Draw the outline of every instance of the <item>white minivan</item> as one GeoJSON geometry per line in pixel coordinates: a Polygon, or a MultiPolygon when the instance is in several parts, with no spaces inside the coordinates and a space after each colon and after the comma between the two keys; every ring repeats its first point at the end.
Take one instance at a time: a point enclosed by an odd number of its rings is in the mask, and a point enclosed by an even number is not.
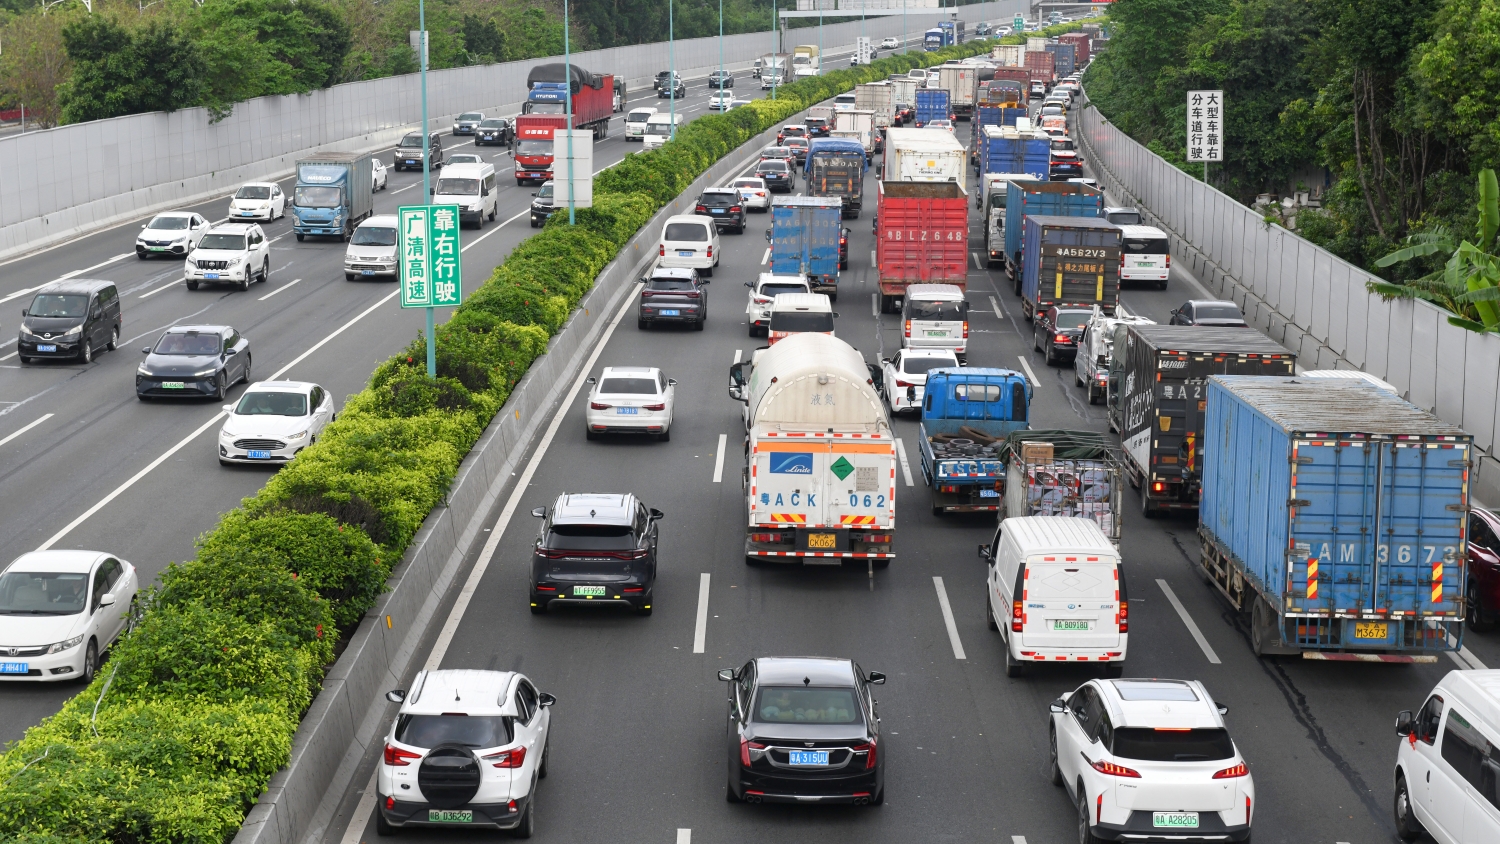
{"type": "Polygon", "coordinates": [[[952,350],[961,362],[965,361],[969,331],[968,317],[969,307],[962,289],[952,284],[912,284],[907,287],[902,307],[903,323],[902,348],[952,350]]]}
{"type": "Polygon", "coordinates": [[[1161,289],[1167,289],[1170,267],[1170,245],[1166,234],[1157,228],[1143,225],[1121,225],[1122,239],[1120,278],[1121,282],[1150,281],[1161,289]]]}
{"type": "Polygon", "coordinates": [[[495,168],[492,164],[455,164],[444,168],[432,190],[432,205],[459,205],[461,223],[472,223],[481,229],[486,218],[493,221],[498,213],[498,197],[495,168]]]}
{"type": "Polygon", "coordinates": [[[1006,644],[1005,665],[1007,676],[1019,677],[1031,663],[1064,662],[1104,663],[1107,676],[1119,677],[1126,657],[1128,630],[1128,599],[1120,554],[1093,519],[1059,516],[1028,516],[1003,519],[990,545],[979,545],[979,556],[987,562],[987,621],[990,629],[999,630],[1006,644]]]}
{"type": "Polygon", "coordinates": [[[702,277],[712,277],[714,268],[719,264],[720,244],[717,228],[712,218],[698,215],[673,215],[665,221],[659,243],[658,265],[662,267],[696,269],[702,277]]]}
{"type": "Polygon", "coordinates": [[[647,118],[644,135],[642,137],[643,146],[648,150],[660,147],[675,136],[675,127],[682,123],[683,117],[681,113],[674,115],[669,112],[659,112],[647,118]]]}
{"type": "Polygon", "coordinates": [[[345,278],[350,281],[363,277],[379,277],[395,279],[398,273],[397,240],[398,219],[396,215],[385,214],[369,217],[356,228],[347,246],[344,267],[345,278]]]}
{"type": "Polygon", "coordinates": [[[643,140],[646,133],[647,123],[650,117],[658,113],[658,109],[651,107],[641,107],[630,110],[625,119],[625,130],[624,135],[627,142],[634,140],[639,141],[643,140]]]}
{"type": "Polygon", "coordinates": [[[1425,831],[1440,844],[1479,844],[1500,841],[1500,737],[1500,670],[1452,670],[1438,683],[1419,712],[1401,711],[1395,727],[1400,738],[1394,777],[1394,812],[1397,834],[1405,841],[1416,841],[1425,831]]]}

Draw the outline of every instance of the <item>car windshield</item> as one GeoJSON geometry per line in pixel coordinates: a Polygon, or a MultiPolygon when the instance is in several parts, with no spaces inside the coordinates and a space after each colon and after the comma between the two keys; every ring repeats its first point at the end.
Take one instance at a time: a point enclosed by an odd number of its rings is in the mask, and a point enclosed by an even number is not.
{"type": "Polygon", "coordinates": [[[554,183],[549,182],[543,184],[539,189],[537,193],[537,198],[543,198],[550,199],[554,197],[555,186],[554,183]]]}
{"type": "Polygon", "coordinates": [[[235,193],[235,198],[242,199],[264,200],[270,198],[270,187],[262,185],[244,185],[235,193]]]}
{"type": "Polygon", "coordinates": [[[773,312],[768,330],[780,332],[834,332],[834,318],[832,312],[773,312]]]}
{"type": "Polygon", "coordinates": [[[630,525],[609,525],[553,524],[548,532],[543,546],[549,549],[562,549],[584,551],[624,551],[636,549],[637,544],[630,525]]]}
{"type": "Polygon", "coordinates": [[[950,300],[943,301],[919,300],[913,299],[909,301],[910,318],[920,320],[949,321],[956,321],[963,320],[968,310],[967,302],[950,300]]]}
{"type": "Polygon", "coordinates": [[[459,116],[458,121],[475,121],[483,119],[482,113],[473,112],[469,113],[464,113],[459,116]]]}
{"type": "Polygon", "coordinates": [[[443,178],[438,181],[435,193],[443,195],[478,195],[480,180],[472,178],[443,178]]]}
{"type": "Polygon", "coordinates": [[[708,231],[705,225],[693,223],[669,223],[665,228],[663,240],[671,242],[704,242],[709,240],[708,231]]]}
{"type": "Polygon", "coordinates": [[[252,391],[244,394],[233,412],[238,415],[268,415],[298,417],[307,415],[307,398],[304,394],[284,391],[252,391]]]}
{"type": "Polygon", "coordinates": [[[598,393],[614,395],[622,394],[645,395],[658,395],[657,381],[651,377],[611,377],[603,379],[600,385],[598,393]]]}
{"type": "Polygon", "coordinates": [[[341,199],[341,191],[339,187],[319,186],[298,186],[295,191],[294,200],[294,205],[303,208],[313,208],[336,207],[340,205],[341,199]]]}
{"type": "Polygon", "coordinates": [[[0,614],[13,615],[67,615],[79,613],[85,608],[88,598],[88,574],[82,573],[27,572],[8,572],[0,576],[0,614]]]}
{"type": "Polygon", "coordinates": [[[506,125],[506,120],[498,118],[489,118],[484,120],[479,124],[479,128],[492,129],[503,129],[506,125]]]}
{"type": "Polygon", "coordinates": [[[1056,138],[1051,141],[1051,147],[1052,151],[1075,151],[1074,143],[1070,139],[1062,138],[1056,138]]]}
{"type": "Polygon", "coordinates": [[[483,163],[481,155],[473,154],[455,154],[448,157],[447,164],[451,165],[458,164],[478,164],[483,163]]]}
{"type": "Polygon", "coordinates": [[[943,357],[917,356],[906,356],[903,361],[901,371],[908,374],[924,374],[933,369],[945,367],[953,367],[957,365],[956,359],[943,357]]]}
{"type": "Polygon", "coordinates": [[[174,332],[165,334],[160,338],[153,351],[156,355],[180,355],[197,356],[218,354],[220,347],[220,337],[215,334],[185,333],[174,332]]]}
{"type": "Polygon", "coordinates": [[[366,246],[395,246],[397,239],[397,232],[394,227],[365,225],[357,228],[351,241],[351,245],[366,246]]]}
{"type": "Polygon", "coordinates": [[[723,192],[703,193],[700,198],[700,204],[712,207],[727,207],[735,205],[741,201],[738,193],[723,192]]]}
{"type": "Polygon", "coordinates": [[[399,146],[403,148],[414,148],[421,149],[423,146],[423,137],[419,134],[410,134],[403,137],[400,142],[399,146]]]}
{"type": "Polygon", "coordinates": [[[627,118],[627,122],[634,123],[644,123],[656,112],[648,110],[631,112],[627,118]]]}
{"type": "Polygon", "coordinates": [[[1063,330],[1081,328],[1087,324],[1091,316],[1092,311],[1061,311],[1057,314],[1056,323],[1056,329],[1063,330]]]}
{"type": "Polygon", "coordinates": [[[837,689],[805,687],[765,687],[760,690],[753,712],[756,721],[772,723],[804,722],[838,724],[862,724],[862,716],[852,689],[837,689]]]}
{"type": "Polygon", "coordinates": [[[504,746],[513,740],[511,718],[502,716],[431,715],[400,715],[394,736],[397,741],[413,746],[430,749],[444,744],[457,744],[479,749],[504,746]]]}
{"type": "Polygon", "coordinates": [[[1243,320],[1243,316],[1237,307],[1230,305],[1199,305],[1194,308],[1194,319],[1224,319],[1243,320]]]}
{"type": "Polygon", "coordinates": [[[246,248],[244,235],[240,234],[214,233],[208,233],[200,241],[197,248],[205,250],[225,250],[242,251],[246,248]]]}
{"type": "Polygon", "coordinates": [[[806,131],[805,127],[799,126],[784,127],[784,135],[789,138],[802,137],[806,131]]]}
{"type": "Polygon", "coordinates": [[[828,123],[827,118],[817,117],[806,118],[805,122],[809,128],[826,127],[828,123]]]}
{"type": "Polygon", "coordinates": [[[757,179],[738,179],[733,182],[733,186],[737,188],[758,189],[763,188],[763,182],[757,179]]]}
{"type": "Polygon", "coordinates": [[[795,284],[766,284],[761,287],[759,295],[773,298],[778,295],[786,293],[804,293],[809,292],[805,285],[795,284]]]}
{"type": "Polygon", "coordinates": [[[1171,729],[1134,728],[1121,727],[1114,730],[1111,752],[1117,757],[1145,761],[1207,761],[1230,759],[1234,754],[1233,744],[1226,730],[1219,728],[1171,729]]]}
{"type": "Polygon", "coordinates": [[[83,317],[87,313],[88,297],[84,295],[66,294],[39,294],[33,298],[27,314],[32,317],[55,318],[83,317]]]}
{"type": "Polygon", "coordinates": [[[693,282],[685,279],[651,279],[647,285],[647,289],[654,291],[690,291],[695,289],[693,282]]]}
{"type": "Polygon", "coordinates": [[[527,139],[519,141],[515,151],[517,155],[530,156],[551,155],[553,148],[553,140],[527,139]]]}
{"type": "Polygon", "coordinates": [[[786,138],[785,146],[788,150],[795,151],[800,150],[805,152],[808,148],[809,144],[805,139],[798,137],[786,138]]]}
{"type": "Polygon", "coordinates": [[[1107,213],[1106,220],[1111,223],[1117,225],[1139,225],[1141,222],[1141,217],[1138,211],[1131,210],[1129,211],[1116,211],[1107,213]]]}
{"type": "Polygon", "coordinates": [[[181,230],[188,230],[190,223],[190,218],[182,216],[174,216],[162,215],[154,218],[147,226],[147,229],[172,231],[181,230]]]}

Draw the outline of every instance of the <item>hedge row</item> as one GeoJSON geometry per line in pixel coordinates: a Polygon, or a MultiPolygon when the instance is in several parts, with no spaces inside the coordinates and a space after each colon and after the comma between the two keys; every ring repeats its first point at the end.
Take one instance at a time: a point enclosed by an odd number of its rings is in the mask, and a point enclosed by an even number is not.
{"type": "Polygon", "coordinates": [[[778,97],[696,120],[660,149],[630,155],[597,177],[594,207],[580,210],[573,228],[561,214],[516,248],[437,332],[437,378],[426,377],[423,337],[380,365],[319,439],[198,540],[196,559],[168,566],[158,585],[142,594],[142,614],[93,683],[0,756],[0,839],[21,841],[222,842],[231,838],[272,775],[288,761],[294,731],[321,683],[339,635],[351,632],[385,587],[386,579],[429,512],[441,502],[460,464],[518,381],[627,240],[714,162],[762,131],[861,82],[983,51],[989,42],[973,42],[937,52],[898,56],[780,87],[778,97]]]}

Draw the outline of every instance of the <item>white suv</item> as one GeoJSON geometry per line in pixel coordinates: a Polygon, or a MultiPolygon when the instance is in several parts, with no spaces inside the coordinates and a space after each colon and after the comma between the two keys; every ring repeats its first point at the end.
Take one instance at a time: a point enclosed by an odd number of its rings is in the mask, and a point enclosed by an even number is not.
{"type": "Polygon", "coordinates": [[[200,284],[235,284],[242,290],[248,290],[251,281],[269,281],[269,244],[263,230],[257,223],[227,223],[212,227],[188,254],[185,265],[185,284],[189,290],[196,290],[200,284]]]}
{"type": "Polygon", "coordinates": [[[396,829],[415,826],[509,829],[518,837],[529,838],[534,830],[534,795],[538,779],[545,778],[552,695],[539,692],[529,679],[516,672],[450,669],[418,672],[410,691],[394,690],[386,698],[402,704],[384,744],[383,758],[378,770],[376,824],[378,835],[391,836],[396,829]]]}
{"type": "Polygon", "coordinates": [[[1212,840],[1242,842],[1250,838],[1255,793],[1248,767],[1230,737],[1222,719],[1228,708],[1216,704],[1199,681],[1143,679],[1092,680],[1050,705],[1050,776],[1053,784],[1066,787],[1079,818],[1081,844],[1135,838],[1168,839],[1174,841],[1212,840]]]}

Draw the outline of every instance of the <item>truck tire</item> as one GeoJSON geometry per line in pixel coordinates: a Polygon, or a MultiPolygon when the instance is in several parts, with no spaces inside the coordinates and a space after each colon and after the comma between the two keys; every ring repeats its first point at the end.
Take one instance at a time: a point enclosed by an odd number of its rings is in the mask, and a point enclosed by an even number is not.
{"type": "Polygon", "coordinates": [[[1158,510],[1152,503],[1147,491],[1146,485],[1142,482],[1140,489],[1142,504],[1142,514],[1145,519],[1153,519],[1157,518],[1158,510]]]}
{"type": "Polygon", "coordinates": [[[1026,671],[1026,664],[1012,656],[1008,640],[1006,643],[1004,665],[1006,677],[1017,678],[1023,676],[1026,671]]]}
{"type": "Polygon", "coordinates": [[[296,240],[299,242],[303,242],[305,238],[305,234],[298,232],[300,233],[296,233],[296,240]]]}
{"type": "Polygon", "coordinates": [[[1251,616],[1251,641],[1252,649],[1256,656],[1262,658],[1275,655],[1273,646],[1280,643],[1271,641],[1271,635],[1274,631],[1275,620],[1273,612],[1263,599],[1256,597],[1254,601],[1251,616]]]}

